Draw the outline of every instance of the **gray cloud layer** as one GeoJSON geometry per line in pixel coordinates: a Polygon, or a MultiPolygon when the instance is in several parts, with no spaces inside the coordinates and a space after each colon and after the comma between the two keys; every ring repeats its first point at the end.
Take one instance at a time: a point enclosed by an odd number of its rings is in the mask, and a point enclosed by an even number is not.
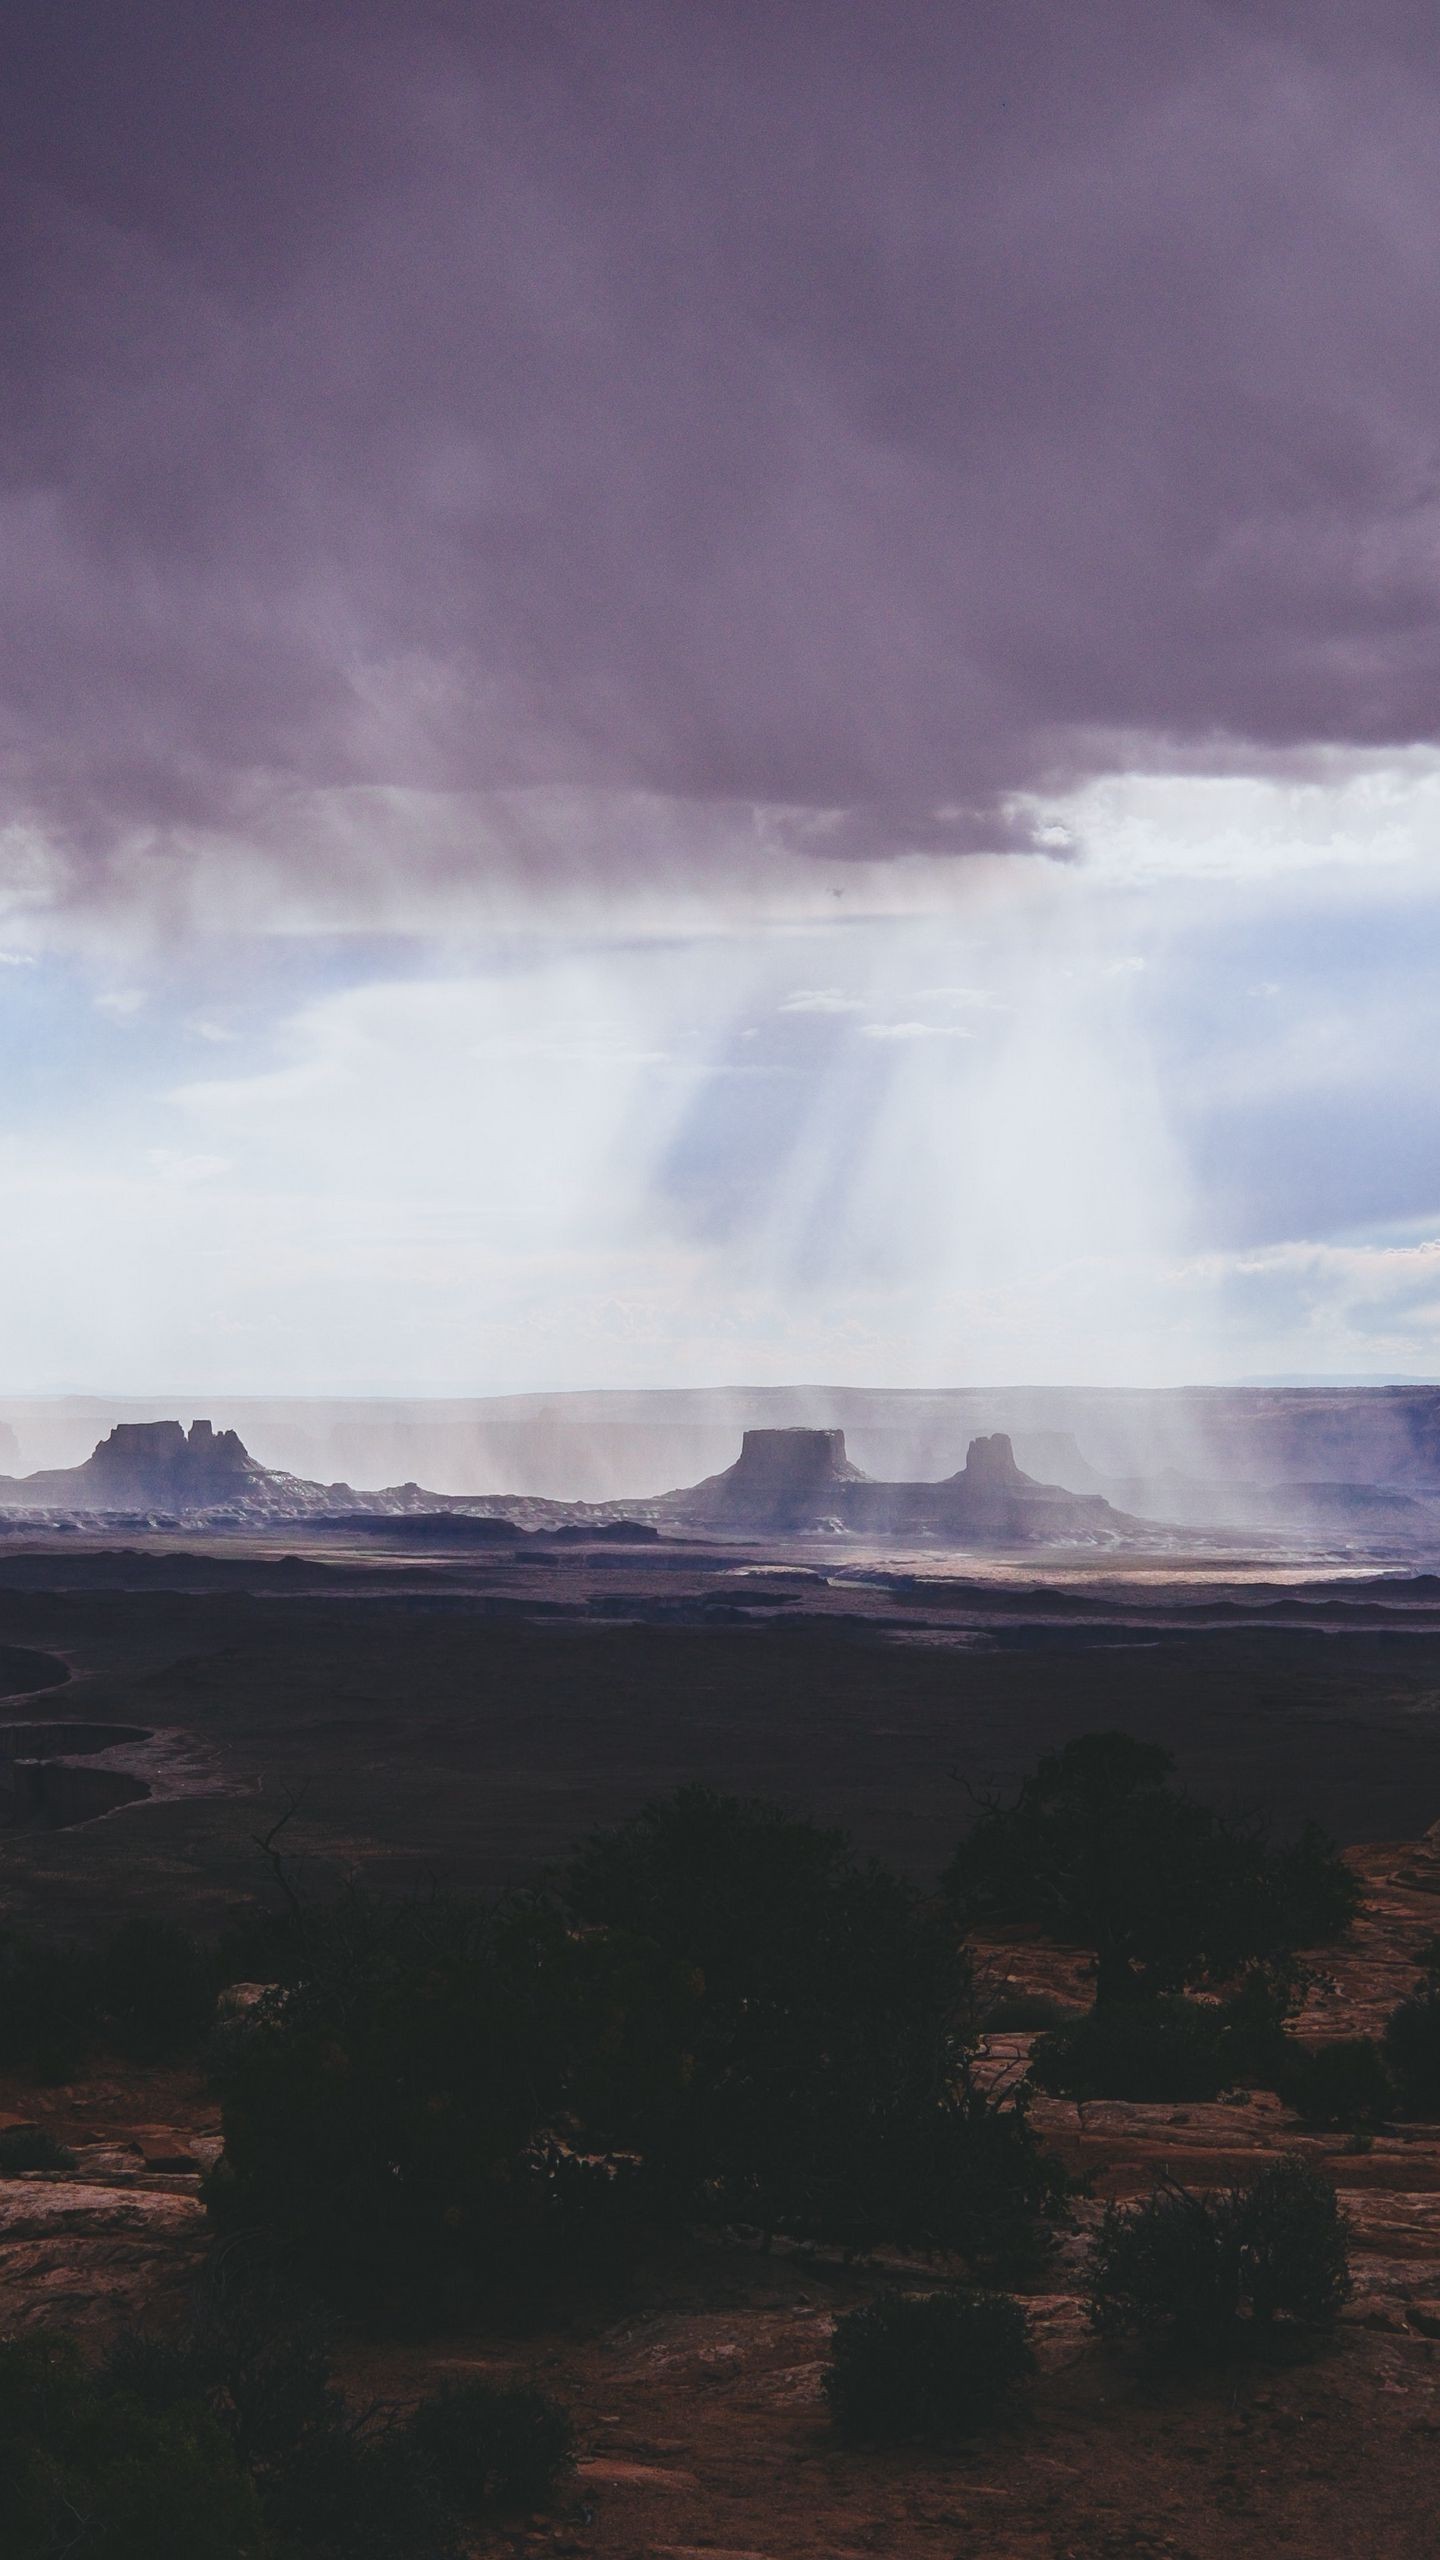
{"type": "Polygon", "coordinates": [[[462,792],[557,786],[840,811],[828,851],[1024,844],[1010,798],[1104,766],[1117,739],[1192,756],[1433,739],[1440,731],[1440,64],[1432,6],[1070,0],[474,0],[473,6],[312,0],[11,0],[3,127],[13,224],[6,267],[1,726],[10,808],[31,808],[83,869],[140,827],[224,826],[268,791],[373,783],[462,792]]]}

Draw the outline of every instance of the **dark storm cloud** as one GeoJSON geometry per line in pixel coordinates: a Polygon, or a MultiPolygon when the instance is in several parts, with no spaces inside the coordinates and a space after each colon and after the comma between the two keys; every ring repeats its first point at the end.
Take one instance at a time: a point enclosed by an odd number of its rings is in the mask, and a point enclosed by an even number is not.
{"type": "Polygon", "coordinates": [[[1054,0],[514,0],[514,5],[316,5],[314,0],[11,0],[3,110],[11,212],[5,321],[3,737],[12,807],[32,806],[82,861],[138,827],[236,824],[273,789],[376,782],[469,792],[554,784],[834,811],[831,851],[1025,843],[1008,799],[1136,753],[1225,754],[1432,739],[1440,725],[1440,61],[1432,9],[1054,0]]]}

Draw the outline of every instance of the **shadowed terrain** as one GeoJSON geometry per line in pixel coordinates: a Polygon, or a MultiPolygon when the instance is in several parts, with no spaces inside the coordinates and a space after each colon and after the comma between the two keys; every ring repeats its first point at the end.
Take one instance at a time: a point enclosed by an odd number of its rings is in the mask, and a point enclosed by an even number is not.
{"type": "Polygon", "coordinates": [[[945,1572],[923,1556],[836,1554],[828,1541],[595,1543],[525,1539],[457,1557],[447,1545],[390,1559],[366,1531],[280,1538],[140,1536],[123,1548],[86,1536],[0,1548],[0,1644],[63,1653],[73,1669],[65,1722],[142,1727],[149,1737],[106,1758],[152,1792],[80,1828],[9,1842],[7,1897],[61,1911],[172,1897],[212,1910],[260,1881],[253,1836],[294,1805],[286,1841],[332,1874],[357,1866],[411,1884],[437,1875],[484,1887],[529,1876],[589,1827],[690,1776],[810,1805],[919,1878],[934,1877],[972,1809],[967,1789],[1004,1787],[1050,1742],[1113,1724],[1171,1747],[1187,1780],[1216,1803],[1267,1803],[1288,1819],[1311,1814],[1346,1841],[1405,1836],[1440,1812],[1440,1586],[1430,1576],[1268,1580],[1253,1567],[1022,1565],[945,1572]]]}

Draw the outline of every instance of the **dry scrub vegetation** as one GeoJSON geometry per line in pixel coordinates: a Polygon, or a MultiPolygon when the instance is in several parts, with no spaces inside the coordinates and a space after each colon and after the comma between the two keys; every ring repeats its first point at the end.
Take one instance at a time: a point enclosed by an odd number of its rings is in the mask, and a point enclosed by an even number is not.
{"type": "MultiPolygon", "coordinates": [[[[1320,2041],[1296,2034],[1319,1946],[1345,1940],[1361,1904],[1355,1874],[1314,1831],[1283,1841],[1185,1797],[1163,1753],[1109,1733],[1043,1759],[1010,1803],[984,1806],[934,1895],[859,1857],[844,1836],[775,1806],[689,1787],[588,1841],[540,1887],[500,1898],[299,1894],[278,1855],[276,1907],[213,1945],[163,1923],[127,1924],[87,1947],[12,1933],[0,1951],[0,2063],[43,2089],[99,2072],[187,2072],[221,2116],[202,2191],[211,2240],[185,2310],[79,2349],[28,2304],[0,2358],[0,2529],[15,2560],[386,2560],[462,2553],[551,2531],[573,2550],[682,2549],[605,2537],[606,2457],[539,2367],[578,2369],[655,2305],[801,2282],[828,2292],[836,2315],[805,2385],[816,2426],[828,2404],[832,2464],[871,2465],[872,2494],[1040,2426],[1059,2304],[1092,2333],[1088,2357],[1207,2407],[1217,2369],[1307,2371],[1348,2304],[1350,2231],[1332,2179],[1312,2153],[1274,2151],[1243,2179],[1151,2174],[1099,2213],[1081,2157],[1087,2108],[1206,2107],[1225,2089],[1279,2091],[1304,2123],[1346,2128],[1358,2154],[1402,2109],[1437,2109],[1440,1989],[1427,1948],[1382,2034],[1320,2041]],[[1070,1992],[1088,1962],[1091,2005],[996,1988],[993,1947],[1068,1947],[1070,1992]],[[483,2375],[452,2348],[483,2333],[491,2342],[483,2375]],[[1016,2010],[1043,2024],[1027,2074],[1016,2010]]],[[[48,2124],[0,2127],[0,2176],[49,2192],[84,2168],[48,2124]]]]}

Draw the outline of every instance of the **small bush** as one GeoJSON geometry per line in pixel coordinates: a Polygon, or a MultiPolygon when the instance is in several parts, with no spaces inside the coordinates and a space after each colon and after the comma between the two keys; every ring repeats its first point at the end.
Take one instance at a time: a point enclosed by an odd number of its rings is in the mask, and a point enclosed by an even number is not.
{"type": "Polygon", "coordinates": [[[1301,2159],[1287,2158],[1273,2164],[1241,2199],[1238,2220],[1242,2266],[1242,2304],[1247,2304],[1252,2322],[1263,2326],[1286,2320],[1317,2330],[1332,2325],[1351,2289],[1347,2249],[1349,2230],[1332,2182],[1301,2159]]]}
{"type": "Polygon", "coordinates": [[[875,1862],[862,1862],[845,1836],[766,1804],[689,1786],[583,1844],[563,1880],[569,1906],[587,1926],[638,1934],[687,1968],[699,1992],[684,2093],[671,2127],[675,2185],[706,2217],[860,2248],[878,2243],[957,2250],[990,2270],[1035,2250],[1061,2187],[1017,2107],[992,2105],[967,2079],[964,2059],[975,2034],[973,1973],[948,1911],[875,1862]]]}
{"type": "Polygon", "coordinates": [[[1103,2337],[1169,2337],[1177,2346],[1202,2353],[1228,2353],[1281,2320],[1320,2329],[1332,2322],[1349,2291],[1345,2224],[1331,2183],[1298,2159],[1283,2159],[1266,2170],[1252,2187],[1203,2196],[1170,2184],[1136,2209],[1108,2208],[1090,2260],[1089,2306],[1092,2323],[1103,2337]]]}
{"type": "Polygon", "coordinates": [[[1031,2032],[1041,2033],[1064,2028],[1072,2022],[1075,2012],[1049,1996],[1004,1988],[983,2004],[979,2024],[982,2033],[1031,2032]]]}
{"type": "Polygon", "coordinates": [[[16,2127],[0,2132],[0,2177],[49,2170],[73,2170],[76,2164],[74,2155],[45,2130],[37,2127],[16,2127]]]}
{"type": "Polygon", "coordinates": [[[1032,2051],[1029,2074],[1039,2089],[1082,2101],[1110,2099],[1137,2102],[1179,2102],[1212,2100],[1227,2083],[1224,2014],[1217,2005],[1204,2006],[1176,1995],[1143,2001],[1111,2001],[1042,2038],[1032,2051]]]}
{"type": "Polygon", "coordinates": [[[1351,2131],[1372,2130],[1394,2113],[1396,2092],[1380,2046],[1371,2038],[1340,2039],[1316,2047],[1291,2043],[1276,2078],[1277,2092],[1305,2123],[1324,2128],[1351,2131]]]}
{"type": "Polygon", "coordinates": [[[199,1941],[175,1923],[158,1917],[139,1916],[122,1922],[94,1943],[56,1941],[13,1927],[0,1934],[0,2061],[46,2083],[71,2078],[98,2044],[111,2044],[136,2062],[151,2063],[198,2046],[212,2025],[217,1994],[228,1975],[222,1951],[199,1941]]]}
{"type": "Polygon", "coordinates": [[[836,2321],[824,2387],[837,2431],[844,2442],[890,2442],[911,2438],[945,2441],[992,2420],[1009,2393],[1032,2372],[1034,2362],[1021,2305],[1005,2294],[978,2292],[952,2295],[896,2296],[863,2306],[836,2321]]]}
{"type": "Polygon", "coordinates": [[[150,2064],[196,2046],[212,2026],[223,1973],[215,1952],[175,1923],[159,1917],[137,1916],[116,1926],[98,1950],[95,1967],[95,1996],[99,2022],[115,2045],[131,2059],[150,2064]]]}
{"type": "Polygon", "coordinates": [[[1070,2020],[1034,2047],[1029,2070],[1037,2087],[1080,2100],[1112,2099],[1141,2103],[1206,2102],[1235,2085],[1272,2087],[1291,2047],[1283,2031],[1286,2017],[1294,2010],[1303,1978],[1293,1967],[1254,1968],[1225,2000],[1197,2002],[1178,1994],[1097,2003],[1088,2014],[1070,2020]]]}
{"type": "Polygon", "coordinates": [[[480,2297],[534,2301],[542,2290],[610,2280],[671,2205],[665,2183],[668,2129],[685,2096],[686,2030],[696,2005],[692,1978],[654,1949],[608,1933],[572,1931],[555,1905],[520,1895],[492,1905],[455,1896],[391,1903],[358,1892],[311,1918],[309,1972],[211,2048],[223,2106],[227,2159],[206,2189],[212,2215],[230,2230],[261,2229],[327,2297],[427,2323],[466,2315],[480,2297]]]}
{"type": "Polygon", "coordinates": [[[1422,2118],[1440,2115],[1440,1980],[1432,1974],[1416,1986],[1415,1990],[1393,2010],[1384,2030],[1384,2057],[1396,2086],[1399,2105],[1404,2113],[1422,2118]]]}
{"type": "Polygon", "coordinates": [[[90,2374],[71,2342],[50,2338],[0,2343],[0,2547],[8,2560],[187,2560],[262,2560],[271,2549],[254,2486],[247,2480],[223,2429],[198,2400],[157,2413],[104,2376],[90,2374]]]}
{"type": "Polygon", "coordinates": [[[265,2494],[266,2514],[286,2560],[368,2560],[459,2560],[471,2546],[463,2525],[428,2472],[416,2462],[400,2430],[383,2426],[370,2431],[339,2425],[306,2435],[285,2462],[268,2472],[265,2494]]]}
{"type": "Polygon", "coordinates": [[[832,1834],[769,1806],[687,1789],[588,1842],[562,1880],[564,1898],[514,1894],[493,1905],[458,1896],[394,1903],[358,1891],[299,1917],[297,1967],[281,1993],[223,2027],[208,2049],[222,2104],[227,2150],[206,2199],[224,2228],[262,2230],[329,2298],[404,2318],[465,2318],[480,2301],[520,2304],[611,2283],[652,2239],[692,2217],[858,2247],[880,2242],[957,2251],[989,2275],[1033,2258],[1064,2191],[1064,2173],[1040,2151],[1021,2104],[986,2096],[966,2067],[974,2032],[971,1970],[948,1911],[832,1834]]]}
{"type": "Polygon", "coordinates": [[[1294,1960],[1252,1968],[1222,2002],[1227,2085],[1267,2089],[1275,2087],[1292,2045],[1285,2030],[1298,2011],[1311,1979],[1305,1968],[1294,1960]]]}
{"type": "Polygon", "coordinates": [[[110,2364],[137,2394],[165,2407],[200,2390],[223,2417],[246,2467],[267,2474],[285,2465],[303,2442],[349,2428],[348,2415],[331,2372],[335,2330],[329,2316],[309,2297],[277,2278],[262,2257],[257,2263],[243,2251],[218,2259],[199,2297],[188,2332],[175,2341],[143,2336],[120,2343],[110,2364]]]}
{"type": "Polygon", "coordinates": [[[1364,1907],[1360,1882],[1336,1845],[1317,1824],[1307,1822],[1297,1838],[1274,1853],[1270,1874],[1259,1881],[1258,1899],[1268,1901],[1276,1924],[1272,1935],[1261,1942],[1267,1950],[1279,1953],[1334,1943],[1345,1936],[1364,1907]]]}
{"type": "Polygon", "coordinates": [[[475,2528],[509,2507],[545,2505],[569,2459],[572,2438],[568,2414],[543,2391],[482,2382],[449,2387],[402,2419],[385,2413],[353,2418],[331,2376],[331,2324],[317,2306],[290,2292],[243,2254],[215,2277],[187,2335],[175,2340],[138,2335],[122,2340],[108,2359],[105,2381],[157,2421],[200,2408],[220,2427],[256,2490],[265,2522],[287,2560],[454,2560],[471,2548],[475,2528]]]}
{"type": "Polygon", "coordinates": [[[1225,1983],[1250,1965],[1284,1962],[1299,1950],[1343,1935],[1360,1905],[1359,1884],[1336,1850],[1313,1826],[1289,1844],[1276,1844],[1257,1822],[1231,1823],[1175,1786],[1171,1755],[1119,1731],[1082,1736],[1040,1760],[1010,1805],[991,1804],[955,1853],[944,1882],[953,1910],[965,1925],[1023,1922],[1094,1950],[1097,2000],[1105,2002],[1225,1983]]]}
{"type": "Polygon", "coordinates": [[[408,2442],[443,2494],[467,2521],[478,2521],[494,2511],[541,2506],[548,2501],[573,2455],[573,2433],[567,2412],[545,2392],[519,2385],[500,2385],[478,2379],[444,2388],[416,2410],[408,2425],[408,2442]]]}
{"type": "Polygon", "coordinates": [[[94,2041],[96,2025],[93,1965],[77,1947],[44,1940],[12,1927],[0,1934],[0,2064],[17,2068],[46,2084],[69,2079],[94,2041]]]}

